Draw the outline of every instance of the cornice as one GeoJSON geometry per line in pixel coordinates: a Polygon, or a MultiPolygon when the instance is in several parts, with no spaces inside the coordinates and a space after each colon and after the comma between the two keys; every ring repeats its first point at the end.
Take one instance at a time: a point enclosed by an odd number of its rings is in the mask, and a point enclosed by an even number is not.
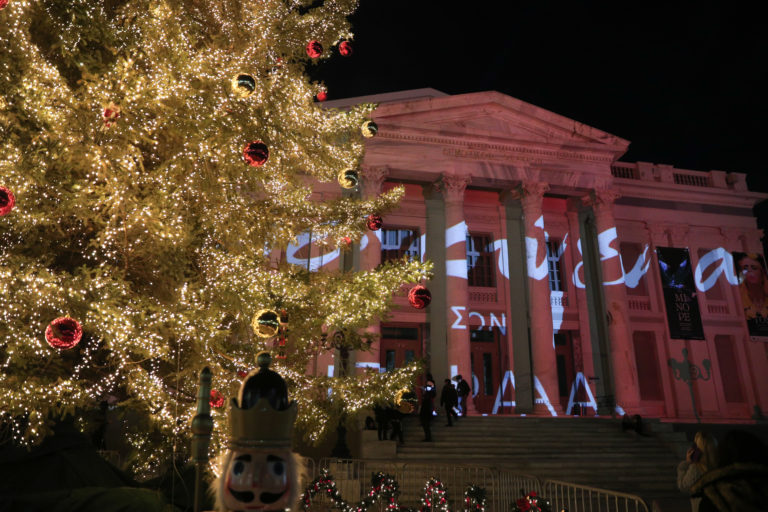
{"type": "Polygon", "coordinates": [[[403,142],[411,144],[420,144],[442,146],[443,155],[450,158],[478,161],[527,162],[567,161],[586,162],[609,164],[613,162],[624,152],[623,148],[567,140],[556,143],[508,140],[497,138],[490,141],[488,137],[474,136],[470,134],[465,136],[442,135],[437,130],[419,129],[380,125],[380,130],[376,139],[371,142],[369,148],[374,149],[389,142],[403,142]],[[564,144],[571,148],[563,149],[564,144]],[[586,147],[579,148],[580,144],[586,147]]]}
{"type": "Polygon", "coordinates": [[[499,113],[521,117],[522,122],[542,124],[537,129],[556,133],[557,131],[570,133],[586,139],[590,139],[601,145],[621,147],[621,153],[625,152],[629,144],[627,140],[537,106],[495,91],[481,92],[437,97],[407,102],[392,102],[380,105],[375,111],[377,120],[391,119],[416,116],[422,116],[427,113],[435,113],[448,119],[469,110],[478,113],[499,113]]]}
{"type": "Polygon", "coordinates": [[[641,180],[633,180],[629,182],[617,179],[613,183],[612,187],[620,192],[622,197],[677,202],[683,202],[724,206],[750,209],[759,202],[768,199],[768,194],[750,191],[743,191],[737,192],[732,190],[713,187],[698,187],[641,180]]]}

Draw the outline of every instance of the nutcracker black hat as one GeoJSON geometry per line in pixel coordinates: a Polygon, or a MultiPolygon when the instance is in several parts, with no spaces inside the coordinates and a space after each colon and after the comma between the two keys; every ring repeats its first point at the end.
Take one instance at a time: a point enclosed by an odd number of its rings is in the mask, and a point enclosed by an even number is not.
{"type": "Polygon", "coordinates": [[[269,369],[271,358],[269,352],[260,352],[257,357],[258,369],[250,372],[243,381],[239,393],[238,399],[231,399],[229,447],[250,448],[265,446],[276,447],[281,446],[291,448],[293,429],[297,414],[297,405],[295,401],[289,403],[286,383],[278,373],[269,369]]]}

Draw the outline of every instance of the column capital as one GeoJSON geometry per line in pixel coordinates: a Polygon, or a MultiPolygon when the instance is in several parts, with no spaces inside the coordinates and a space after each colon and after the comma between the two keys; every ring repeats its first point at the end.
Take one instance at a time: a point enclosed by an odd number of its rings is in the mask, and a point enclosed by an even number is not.
{"type": "Polygon", "coordinates": [[[765,235],[764,229],[758,228],[748,230],[744,233],[742,238],[744,242],[744,247],[747,252],[763,253],[762,239],[766,236],[765,235]]]}
{"type": "Polygon", "coordinates": [[[598,226],[614,223],[613,207],[616,199],[620,198],[620,192],[610,189],[602,188],[592,189],[592,191],[582,198],[583,203],[593,209],[595,215],[595,219],[598,226]]]}
{"type": "Polygon", "coordinates": [[[686,224],[676,224],[669,226],[669,231],[671,240],[673,246],[678,248],[687,247],[688,243],[688,234],[690,230],[690,226],[686,224]]]}
{"type": "Polygon", "coordinates": [[[726,250],[731,251],[736,250],[740,250],[741,241],[744,237],[744,233],[742,231],[729,228],[720,227],[719,230],[720,234],[721,242],[726,250]]]}
{"type": "Polygon", "coordinates": [[[622,195],[617,191],[612,189],[602,188],[594,189],[588,194],[581,199],[586,206],[590,206],[597,211],[606,208],[612,208],[615,201],[622,195]]]}
{"type": "Polygon", "coordinates": [[[644,225],[651,243],[654,247],[665,246],[669,245],[668,234],[669,226],[659,223],[653,223],[645,222],[644,225]]]}
{"type": "Polygon", "coordinates": [[[381,166],[364,166],[362,169],[362,175],[361,186],[364,198],[369,198],[378,196],[381,192],[381,188],[386,178],[390,172],[389,166],[383,165],[381,166]]]}
{"type": "Polygon", "coordinates": [[[548,183],[536,181],[523,181],[516,191],[515,190],[517,196],[521,201],[524,214],[528,215],[532,212],[537,213],[541,211],[543,197],[550,187],[548,183]]]}
{"type": "Polygon", "coordinates": [[[435,188],[441,192],[445,199],[446,203],[459,203],[463,202],[464,194],[467,186],[472,179],[468,176],[443,173],[440,178],[435,184],[435,188]]]}

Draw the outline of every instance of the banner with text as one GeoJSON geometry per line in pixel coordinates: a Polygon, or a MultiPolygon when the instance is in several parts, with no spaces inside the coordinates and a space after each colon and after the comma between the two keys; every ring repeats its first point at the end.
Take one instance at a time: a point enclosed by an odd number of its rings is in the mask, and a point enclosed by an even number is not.
{"type": "Polygon", "coordinates": [[[674,248],[658,247],[656,251],[658,260],[670,334],[672,339],[704,339],[703,329],[688,249],[682,248],[674,248]]]}
{"type": "Polygon", "coordinates": [[[739,292],[750,337],[754,341],[768,341],[768,280],[766,272],[765,261],[762,255],[752,253],[732,252],[739,283],[739,292]]]}

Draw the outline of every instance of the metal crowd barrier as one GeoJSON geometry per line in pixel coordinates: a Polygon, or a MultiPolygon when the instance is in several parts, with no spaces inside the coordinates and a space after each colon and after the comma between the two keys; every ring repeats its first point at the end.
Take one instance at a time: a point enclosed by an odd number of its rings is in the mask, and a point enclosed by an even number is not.
{"type": "MultiPolygon", "coordinates": [[[[425,485],[430,478],[436,478],[443,483],[447,491],[450,508],[453,512],[464,511],[463,495],[469,484],[483,487],[486,491],[488,512],[507,512],[514,501],[521,497],[521,490],[526,493],[534,491],[551,502],[553,512],[558,512],[566,508],[570,512],[649,512],[649,508],[643,499],[635,495],[554,480],[541,479],[536,477],[482,466],[466,465],[442,465],[423,462],[397,462],[370,460],[322,458],[316,466],[312,465],[312,478],[318,477],[321,469],[328,470],[344,500],[351,504],[357,503],[365,497],[370,490],[372,476],[380,472],[390,474],[399,484],[399,505],[418,508],[424,495],[425,485]]],[[[321,494],[313,500],[313,511],[330,510],[330,501],[321,494]]]]}
{"type": "Polygon", "coordinates": [[[565,508],[570,512],[649,512],[649,508],[643,499],[636,495],[554,480],[547,480],[543,479],[540,494],[546,497],[553,503],[553,510],[561,510],[565,508]]]}

